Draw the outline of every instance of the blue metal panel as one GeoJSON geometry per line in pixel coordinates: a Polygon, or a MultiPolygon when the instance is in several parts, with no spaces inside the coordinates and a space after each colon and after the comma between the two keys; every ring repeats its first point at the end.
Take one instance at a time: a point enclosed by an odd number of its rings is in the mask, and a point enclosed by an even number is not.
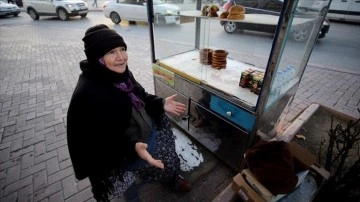
{"type": "Polygon", "coordinates": [[[236,106],[226,101],[221,99],[217,96],[211,95],[210,108],[212,110],[216,112],[223,117],[239,126],[248,132],[251,132],[253,129],[255,121],[255,116],[252,114],[243,109],[236,106]]]}

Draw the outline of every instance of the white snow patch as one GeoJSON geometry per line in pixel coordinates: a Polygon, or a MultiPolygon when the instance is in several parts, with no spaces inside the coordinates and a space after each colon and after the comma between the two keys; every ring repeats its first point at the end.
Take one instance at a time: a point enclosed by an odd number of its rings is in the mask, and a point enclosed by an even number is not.
{"type": "Polygon", "coordinates": [[[175,136],[175,139],[176,151],[180,159],[180,167],[182,171],[190,171],[201,164],[204,161],[203,156],[200,152],[197,151],[197,146],[184,134],[182,132],[175,128],[173,128],[173,132],[175,136]]]}

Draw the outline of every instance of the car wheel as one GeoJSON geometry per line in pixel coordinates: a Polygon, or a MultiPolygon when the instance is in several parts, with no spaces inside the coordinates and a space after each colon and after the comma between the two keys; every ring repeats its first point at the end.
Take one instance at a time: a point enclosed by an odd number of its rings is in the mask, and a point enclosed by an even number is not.
{"type": "Polygon", "coordinates": [[[322,32],[320,32],[318,36],[319,39],[324,38],[326,34],[322,32]]]}
{"type": "Polygon", "coordinates": [[[225,22],[223,26],[224,26],[224,28],[225,32],[229,33],[233,33],[237,30],[238,26],[237,28],[237,23],[229,21],[228,21],[226,22],[225,22]]]}
{"type": "Polygon", "coordinates": [[[39,16],[35,10],[31,8],[29,8],[28,11],[28,13],[33,20],[39,20],[39,16]]]}
{"type": "Polygon", "coordinates": [[[66,10],[62,8],[59,8],[57,12],[58,17],[60,20],[65,21],[69,19],[69,16],[66,10]]]}
{"type": "Polygon", "coordinates": [[[120,17],[116,12],[112,12],[110,15],[110,18],[114,24],[119,24],[121,22],[121,18],[120,17]]]}
{"type": "Polygon", "coordinates": [[[299,28],[301,29],[297,29],[293,31],[293,37],[295,41],[301,42],[307,40],[309,37],[310,33],[309,29],[305,28],[299,28]]]}
{"type": "Polygon", "coordinates": [[[16,17],[20,14],[15,14],[12,16],[16,17]]]}
{"type": "Polygon", "coordinates": [[[82,14],[79,16],[83,17],[86,17],[87,16],[87,12],[86,14],[82,14]]]}

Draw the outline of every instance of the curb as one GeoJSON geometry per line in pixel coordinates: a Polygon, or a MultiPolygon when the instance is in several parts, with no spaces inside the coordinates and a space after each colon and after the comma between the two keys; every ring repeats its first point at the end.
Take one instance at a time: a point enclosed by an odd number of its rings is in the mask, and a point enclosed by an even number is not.
{"type": "Polygon", "coordinates": [[[308,62],[307,67],[309,66],[311,67],[324,69],[338,72],[347,73],[351,74],[360,75],[360,71],[358,70],[348,69],[341,67],[329,66],[325,66],[320,64],[314,63],[309,63],[308,62]]]}
{"type": "Polygon", "coordinates": [[[308,108],[303,111],[285,130],[285,131],[273,139],[277,141],[282,140],[286,142],[290,142],[293,138],[295,135],[301,128],[312,116],[318,109],[321,106],[318,104],[311,104],[308,108]]]}

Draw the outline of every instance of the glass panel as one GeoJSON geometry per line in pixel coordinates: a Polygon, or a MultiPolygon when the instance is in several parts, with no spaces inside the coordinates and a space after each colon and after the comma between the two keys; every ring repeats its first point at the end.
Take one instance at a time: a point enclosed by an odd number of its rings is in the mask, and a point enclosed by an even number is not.
{"type": "Polygon", "coordinates": [[[154,25],[155,53],[156,59],[166,66],[181,72],[185,77],[188,76],[214,89],[225,93],[231,95],[253,111],[258,101],[259,88],[252,89],[254,85],[247,84],[242,87],[239,86],[242,72],[253,72],[256,70],[256,79],[260,80],[264,74],[271,49],[275,30],[280,16],[276,15],[258,16],[258,14],[252,14],[246,15],[244,20],[250,21],[254,20],[258,23],[243,24],[243,20],[222,20],[218,17],[202,16],[205,6],[209,6],[208,11],[216,8],[220,9],[215,13],[219,16],[224,12],[224,8],[220,6],[221,2],[215,1],[212,4],[204,0],[201,2],[197,1],[193,2],[186,1],[182,4],[175,3],[168,1],[169,4],[180,7],[180,21],[174,24],[160,25],[154,25]],[[265,20],[269,21],[267,25],[260,24],[265,20]]]}
{"type": "MultiPolygon", "coordinates": [[[[250,110],[254,111],[258,101],[265,70],[269,59],[280,14],[283,4],[282,0],[232,0],[221,6],[223,1],[214,1],[210,3],[205,0],[188,1],[176,0],[167,3],[157,0],[154,3],[155,22],[154,31],[155,57],[160,65],[198,84],[205,85],[218,92],[228,95],[250,110]],[[225,11],[233,8],[229,4],[246,6],[244,11],[237,6],[237,13],[246,12],[244,14],[237,14],[235,19],[225,15],[225,11]],[[166,13],[160,14],[159,6],[166,8],[166,13]],[[217,9],[213,14],[208,14],[217,9]]],[[[311,9],[296,8],[294,17],[291,22],[291,27],[285,37],[285,43],[283,44],[282,55],[276,68],[276,77],[272,80],[270,93],[265,93],[271,97],[267,100],[266,108],[277,100],[290,88],[299,82],[312,49],[313,45],[317,38],[319,27],[324,16],[322,11],[318,9],[311,9]]]]}
{"type": "Polygon", "coordinates": [[[301,77],[306,66],[312,50],[315,43],[318,38],[318,31],[321,27],[320,33],[326,31],[328,24],[326,21],[322,24],[325,14],[322,9],[310,9],[311,5],[308,5],[308,0],[299,0],[298,4],[295,10],[295,14],[292,20],[291,26],[288,30],[286,43],[284,44],[281,57],[272,83],[271,88],[267,102],[266,107],[268,107],[277,100],[281,98],[287,91],[300,82],[301,77]],[[307,4],[307,9],[303,8],[307,4]]]}

